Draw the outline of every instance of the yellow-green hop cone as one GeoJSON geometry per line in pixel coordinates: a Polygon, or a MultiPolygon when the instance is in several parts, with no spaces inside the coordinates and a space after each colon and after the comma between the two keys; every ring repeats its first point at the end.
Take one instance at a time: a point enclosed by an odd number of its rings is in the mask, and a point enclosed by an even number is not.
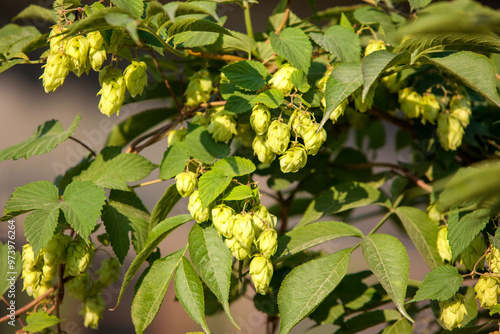
{"type": "Polygon", "coordinates": [[[132,63],[125,69],[123,74],[125,81],[127,89],[132,97],[134,97],[137,95],[142,95],[144,88],[147,84],[147,66],[145,62],[141,61],[132,61],[132,63]]]}
{"type": "Polygon", "coordinates": [[[326,131],[322,127],[318,133],[319,125],[311,125],[304,131],[303,135],[304,145],[308,155],[316,155],[324,142],[326,141],[327,137],[326,131]]]}
{"type": "Polygon", "coordinates": [[[304,112],[300,110],[294,110],[291,116],[290,117],[288,125],[294,131],[300,136],[303,137],[304,133],[308,127],[314,125],[311,115],[312,114],[308,112],[304,112]]]}
{"type": "Polygon", "coordinates": [[[210,74],[207,70],[203,70],[196,73],[189,78],[189,82],[185,93],[186,99],[186,105],[190,107],[196,106],[200,104],[208,102],[212,93],[214,89],[212,85],[212,80],[210,74]]]}
{"type": "Polygon", "coordinates": [[[88,273],[84,273],[83,275],[75,277],[66,283],[66,288],[70,296],[78,300],[83,301],[88,296],[90,288],[89,283],[89,277],[88,273]]]}
{"type": "Polygon", "coordinates": [[[66,250],[69,244],[72,240],[70,236],[61,234],[55,234],[49,241],[42,251],[45,265],[53,266],[64,263],[66,255],[66,250]]]}
{"type": "Polygon", "coordinates": [[[476,299],[480,300],[481,307],[489,309],[497,305],[500,291],[500,281],[497,277],[483,276],[479,278],[479,279],[474,288],[476,295],[476,299]]]}
{"type": "Polygon", "coordinates": [[[104,40],[100,32],[98,31],[93,32],[87,33],[87,37],[86,35],[89,45],[89,47],[95,49],[95,50],[99,50],[103,49],[104,40]]]}
{"type": "Polygon", "coordinates": [[[70,57],[70,70],[74,73],[79,77],[85,72],[88,74],[90,68],[89,55],[89,42],[86,37],[82,36],[75,36],[69,40],[65,46],[64,52],[70,57]]]}
{"type": "MultiPolygon", "coordinates": [[[[483,237],[481,235],[477,235],[473,240],[469,246],[464,250],[460,256],[461,261],[467,269],[473,271],[474,267],[484,254],[485,250],[485,246],[483,237]]],[[[484,265],[484,259],[476,265],[476,269],[481,270],[484,265]]]]}
{"type": "Polygon", "coordinates": [[[229,115],[216,115],[212,120],[207,129],[212,135],[212,138],[217,142],[226,142],[232,139],[233,135],[237,135],[236,126],[237,124],[233,117],[229,115]]]}
{"type": "Polygon", "coordinates": [[[68,30],[67,29],[63,29],[58,25],[54,25],[48,37],[50,49],[50,52],[53,54],[57,53],[63,50],[67,42],[68,41],[64,39],[64,37],[63,33],[68,30]]]}
{"type": "Polygon", "coordinates": [[[274,73],[273,77],[268,81],[272,88],[280,90],[286,94],[290,93],[294,86],[291,81],[291,74],[298,69],[287,63],[281,66],[280,66],[278,70],[274,73]]]}
{"type": "Polygon", "coordinates": [[[434,94],[427,94],[422,97],[420,102],[422,109],[421,109],[424,120],[428,121],[432,124],[435,124],[436,119],[437,119],[440,108],[439,102],[437,100],[434,94]]]}
{"type": "Polygon", "coordinates": [[[364,102],[362,98],[362,87],[358,88],[353,94],[354,99],[354,103],[355,109],[361,113],[363,113],[372,108],[374,98],[376,89],[378,84],[377,82],[374,82],[372,86],[370,88],[364,100],[364,102]]]}
{"type": "Polygon", "coordinates": [[[328,69],[324,74],[322,78],[317,81],[316,82],[316,87],[319,91],[323,93],[325,92],[327,80],[328,80],[331,74],[333,69],[328,69]]]}
{"type": "Polygon", "coordinates": [[[386,50],[386,46],[384,42],[380,40],[370,40],[368,45],[366,46],[365,50],[364,55],[367,56],[372,53],[378,51],[382,50],[386,50]]]}
{"type": "Polygon", "coordinates": [[[343,115],[349,103],[347,99],[345,99],[337,108],[333,110],[329,117],[329,118],[334,124],[338,119],[339,117],[343,115]]]}
{"type": "Polygon", "coordinates": [[[401,109],[407,118],[417,118],[421,116],[422,110],[421,99],[422,101],[422,96],[411,88],[408,87],[403,89],[399,92],[399,101],[401,109]]]}
{"type": "Polygon", "coordinates": [[[31,295],[28,291],[28,295],[32,296],[35,299],[39,298],[41,296],[47,292],[53,285],[52,283],[48,282],[43,282],[35,289],[31,289],[31,295]]]}
{"type": "Polygon", "coordinates": [[[92,48],[90,48],[89,53],[89,59],[90,65],[94,71],[98,72],[107,58],[107,55],[105,50],[96,50],[92,48]]]}
{"type": "Polygon", "coordinates": [[[446,261],[451,262],[452,258],[451,249],[449,242],[447,238],[447,226],[440,226],[438,233],[437,242],[437,249],[439,254],[443,261],[446,261]]]}
{"type": "Polygon", "coordinates": [[[191,195],[194,191],[196,187],[197,183],[197,178],[195,173],[188,171],[189,172],[184,172],[177,174],[175,178],[176,180],[176,187],[178,192],[182,197],[186,197],[191,195]]]}
{"type": "Polygon", "coordinates": [[[439,224],[443,216],[442,212],[438,209],[438,203],[437,201],[428,206],[427,211],[427,213],[430,219],[436,223],[439,224]]]}
{"type": "Polygon", "coordinates": [[[115,113],[119,114],[119,112],[125,98],[126,86],[121,70],[107,65],[99,74],[99,79],[102,88],[97,95],[102,95],[98,107],[103,114],[109,116],[115,113]]]}
{"type": "Polygon", "coordinates": [[[70,243],[67,249],[66,260],[66,271],[69,276],[78,276],[84,273],[88,265],[92,263],[94,253],[93,244],[88,245],[82,238],[77,238],[70,243]]]}
{"type": "Polygon", "coordinates": [[[464,133],[464,130],[459,119],[449,114],[444,113],[440,113],[438,117],[437,125],[437,133],[442,147],[447,151],[451,150],[455,150],[461,145],[464,133]]]}
{"type": "Polygon", "coordinates": [[[178,142],[182,142],[184,139],[187,133],[187,130],[185,129],[181,129],[177,130],[171,130],[167,138],[167,144],[169,148],[171,146],[178,142]]]}
{"type": "Polygon", "coordinates": [[[44,70],[43,74],[38,78],[43,80],[43,85],[46,93],[53,91],[55,91],[58,87],[62,86],[70,70],[70,58],[65,54],[59,52],[49,55],[47,59],[47,63],[43,66],[44,70]]]}
{"type": "Polygon", "coordinates": [[[258,104],[252,109],[252,113],[250,119],[250,123],[252,127],[255,131],[257,135],[262,135],[266,133],[270,123],[271,115],[268,108],[264,105],[258,104]]]}
{"type": "Polygon", "coordinates": [[[439,303],[441,309],[441,313],[440,320],[443,328],[451,331],[455,327],[461,328],[463,319],[467,313],[464,300],[464,296],[460,294],[456,294],[451,300],[439,303]]]}
{"type": "Polygon", "coordinates": [[[43,258],[43,256],[40,252],[35,259],[33,248],[29,244],[25,244],[23,247],[22,252],[23,270],[27,271],[28,272],[36,269],[40,269],[42,268],[44,263],[43,258]]]}
{"type": "Polygon", "coordinates": [[[94,296],[89,296],[84,300],[82,309],[80,313],[84,318],[84,326],[96,329],[98,328],[98,324],[102,317],[103,312],[105,308],[105,303],[103,299],[99,294],[94,296]]]}
{"type": "Polygon", "coordinates": [[[470,121],[471,111],[470,107],[470,103],[465,97],[458,95],[451,97],[449,108],[451,115],[455,117],[460,121],[461,125],[465,128],[469,125],[470,121]]]}
{"type": "Polygon", "coordinates": [[[36,290],[42,283],[42,276],[43,274],[41,270],[33,270],[28,272],[23,270],[23,277],[22,275],[23,281],[23,291],[28,289],[29,288],[33,289],[30,291],[36,290]]]}
{"type": "Polygon", "coordinates": [[[237,241],[235,237],[231,237],[233,238],[226,238],[225,241],[227,247],[231,250],[232,254],[236,259],[241,261],[244,260],[250,256],[248,248],[244,247],[242,247],[240,243],[237,241]]]}
{"type": "Polygon", "coordinates": [[[386,76],[381,79],[381,81],[385,86],[390,93],[396,93],[400,91],[403,87],[404,86],[404,82],[403,80],[399,80],[398,75],[398,73],[393,73],[393,74],[386,76]]]}
{"type": "Polygon", "coordinates": [[[267,143],[266,136],[259,136],[257,135],[254,139],[252,143],[252,149],[254,150],[254,154],[257,155],[258,160],[263,163],[269,163],[275,160],[276,155],[270,148],[267,143]]]}
{"type": "Polygon", "coordinates": [[[102,261],[99,270],[96,272],[99,276],[99,282],[105,287],[110,285],[117,281],[120,275],[121,266],[120,261],[116,258],[112,257],[102,261]]]}
{"type": "Polygon", "coordinates": [[[198,190],[195,190],[190,196],[189,198],[188,209],[193,218],[199,223],[202,223],[210,219],[210,213],[211,209],[212,208],[208,207],[204,209],[202,207],[201,199],[200,199],[198,190]]]}
{"type": "Polygon", "coordinates": [[[201,112],[196,112],[190,122],[192,124],[203,126],[205,126],[209,124],[209,119],[201,112]]]}
{"type": "Polygon", "coordinates": [[[276,253],[277,249],[277,237],[278,237],[277,233],[274,229],[270,228],[260,234],[260,235],[256,242],[258,250],[259,250],[262,257],[269,259],[276,253]]]}
{"type": "Polygon", "coordinates": [[[279,122],[277,119],[270,124],[267,134],[266,139],[267,144],[271,151],[277,154],[283,154],[286,150],[290,141],[290,128],[287,124],[279,122]]]}
{"type": "Polygon", "coordinates": [[[307,154],[306,150],[303,145],[297,144],[296,146],[292,147],[285,152],[280,158],[280,168],[283,173],[295,173],[301,168],[305,166],[307,162],[307,154]]]}
{"type": "Polygon", "coordinates": [[[494,247],[492,247],[490,252],[487,256],[487,260],[489,264],[490,271],[494,273],[500,273],[500,250],[494,247]]]}
{"type": "Polygon", "coordinates": [[[243,248],[249,252],[255,237],[255,231],[251,215],[247,213],[245,214],[238,214],[234,215],[233,222],[233,233],[234,237],[243,248]]]}
{"type": "Polygon", "coordinates": [[[265,230],[269,228],[273,229],[276,225],[277,219],[274,215],[270,214],[266,207],[260,204],[252,208],[253,215],[252,218],[253,223],[256,228],[260,230],[265,230]]]}
{"type": "Polygon", "coordinates": [[[234,225],[233,216],[235,215],[235,211],[230,207],[224,204],[216,205],[212,210],[212,219],[214,226],[217,230],[219,234],[227,238],[233,238],[233,223],[234,225]]]}
{"type": "Polygon", "coordinates": [[[273,275],[273,268],[272,264],[270,260],[264,257],[257,256],[252,259],[249,267],[249,271],[257,293],[264,295],[267,293],[270,282],[273,275]]]}
{"type": "Polygon", "coordinates": [[[50,282],[56,276],[58,268],[58,265],[50,266],[46,264],[42,267],[42,276],[41,278],[42,282],[50,282]]]}

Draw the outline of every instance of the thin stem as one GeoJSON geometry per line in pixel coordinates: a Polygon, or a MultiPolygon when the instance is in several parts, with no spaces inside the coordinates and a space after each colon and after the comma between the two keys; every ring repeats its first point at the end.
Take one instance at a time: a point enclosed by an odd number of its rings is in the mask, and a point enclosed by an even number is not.
{"type": "Polygon", "coordinates": [[[250,4],[246,1],[244,0],[243,3],[244,15],[246,28],[247,34],[250,38],[254,39],[254,35],[251,17],[250,8],[250,4]]]}
{"type": "Polygon", "coordinates": [[[279,34],[284,28],[288,19],[290,14],[290,10],[291,0],[289,0],[287,3],[283,18],[275,32],[277,34],[279,34]]]}
{"type": "Polygon", "coordinates": [[[160,66],[158,61],[153,52],[154,51],[149,50],[149,52],[152,58],[154,63],[158,70],[165,84],[171,95],[178,110],[182,113],[182,106],[179,102],[172,87],[163,72],[160,66]]]}
{"type": "Polygon", "coordinates": [[[91,148],[81,141],[79,140],[74,137],[71,136],[68,138],[76,142],[81,145],[86,149],[95,157],[96,157],[96,152],[91,149],[91,148]]]}
{"type": "Polygon", "coordinates": [[[189,49],[185,51],[187,51],[189,55],[196,56],[194,57],[199,57],[209,59],[227,61],[243,61],[248,59],[240,57],[239,56],[224,54],[219,54],[207,53],[190,50],[189,49]]]}
{"type": "Polygon", "coordinates": [[[160,179],[155,179],[157,180],[150,181],[135,185],[130,186],[130,188],[136,188],[150,185],[158,183],[165,181],[166,180],[160,179]]]}
{"type": "MultiPolygon", "coordinates": [[[[18,317],[32,308],[49,295],[53,292],[54,292],[57,287],[57,283],[55,285],[48,289],[45,293],[40,296],[16,311],[14,315],[15,315],[16,319],[18,317]]],[[[10,319],[10,315],[3,316],[5,317],[0,318],[0,323],[4,322],[10,319]]]]}
{"type": "Polygon", "coordinates": [[[392,208],[390,211],[385,214],[382,218],[368,234],[367,236],[369,236],[375,233],[388,219],[394,212],[392,208]]]}

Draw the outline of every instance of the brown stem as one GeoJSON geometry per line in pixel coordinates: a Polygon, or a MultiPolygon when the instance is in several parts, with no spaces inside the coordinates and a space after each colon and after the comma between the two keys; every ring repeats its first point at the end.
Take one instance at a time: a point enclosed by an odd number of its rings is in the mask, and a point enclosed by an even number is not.
{"type": "MultiPolygon", "coordinates": [[[[21,308],[17,310],[16,309],[15,316],[16,318],[20,316],[22,314],[26,312],[37,304],[44,299],[53,292],[54,292],[57,287],[57,284],[56,284],[50,288],[43,294],[21,308]]],[[[3,316],[5,317],[0,318],[0,323],[4,322],[10,319],[10,315],[3,316]]]]}
{"type": "Polygon", "coordinates": [[[154,63],[158,70],[165,84],[171,95],[178,110],[182,113],[182,105],[180,105],[178,100],[173,90],[173,89],[168,80],[164,74],[154,54],[150,49],[149,51],[154,63]]]}
{"type": "Polygon", "coordinates": [[[207,53],[190,50],[188,49],[187,51],[189,55],[191,55],[197,57],[205,58],[209,59],[227,61],[243,61],[248,59],[246,59],[238,56],[223,54],[219,54],[207,53]]]}
{"type": "Polygon", "coordinates": [[[279,34],[284,28],[289,17],[290,13],[290,7],[291,1],[288,1],[287,6],[285,10],[283,18],[275,32],[277,34],[279,34]]]}
{"type": "Polygon", "coordinates": [[[78,143],[88,150],[95,158],[96,156],[96,152],[91,149],[91,148],[81,141],[77,139],[74,137],[71,136],[68,138],[78,143]]]}

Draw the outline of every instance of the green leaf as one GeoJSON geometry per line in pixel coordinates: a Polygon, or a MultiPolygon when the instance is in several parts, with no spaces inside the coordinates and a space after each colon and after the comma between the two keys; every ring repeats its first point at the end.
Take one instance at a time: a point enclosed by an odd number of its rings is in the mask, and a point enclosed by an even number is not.
{"type": "Polygon", "coordinates": [[[329,221],[318,222],[295,228],[278,238],[278,247],[276,252],[272,258],[273,262],[279,262],[297,253],[330,240],[332,240],[343,237],[357,237],[362,238],[363,234],[360,230],[353,226],[341,222],[329,221]]]}
{"type": "Polygon", "coordinates": [[[317,33],[310,33],[310,37],[319,45],[324,49],[338,57],[343,62],[359,62],[361,54],[360,37],[350,28],[344,27],[337,25],[329,27],[326,31],[324,35],[317,33]]]}
{"type": "Polygon", "coordinates": [[[55,316],[47,313],[42,310],[38,311],[38,312],[30,314],[26,317],[27,325],[23,327],[23,331],[32,333],[39,332],[46,328],[53,326],[62,321],[55,316]]]}
{"type": "MultiPolygon", "coordinates": [[[[15,240],[15,229],[11,229],[8,227],[6,229],[7,231],[5,235],[7,241],[6,245],[0,242],[0,255],[3,260],[0,263],[0,295],[3,295],[11,286],[11,284],[15,284],[17,277],[21,274],[22,266],[22,261],[21,254],[17,251],[15,251],[15,244],[9,244],[9,241],[15,240]]],[[[8,226],[14,226],[15,228],[15,224],[9,224],[8,226]]]]}
{"type": "Polygon", "coordinates": [[[378,310],[367,312],[362,313],[349,319],[342,324],[342,328],[335,333],[342,334],[350,334],[357,333],[379,324],[399,319],[401,316],[399,312],[393,309],[388,309],[386,310],[378,310]]]}
{"type": "Polygon", "coordinates": [[[123,190],[129,190],[127,182],[139,181],[149,175],[152,170],[157,167],[145,158],[137,154],[131,153],[120,153],[119,147],[105,147],[98,155],[87,170],[84,171],[74,179],[79,180],[90,181],[99,186],[105,188],[123,190]]]}
{"type": "Polygon", "coordinates": [[[181,197],[178,192],[175,183],[167,188],[164,194],[156,204],[152,212],[149,224],[149,230],[153,229],[159,222],[167,218],[167,216],[171,211],[176,204],[180,199],[181,197]]]}
{"type": "Polygon", "coordinates": [[[360,63],[342,63],[333,70],[327,81],[325,91],[326,104],[325,113],[319,126],[323,126],[329,118],[330,114],[349,96],[363,84],[363,75],[360,63]]]}
{"type": "Polygon", "coordinates": [[[228,145],[221,143],[216,143],[213,139],[209,132],[202,126],[197,127],[186,135],[185,142],[187,146],[187,150],[190,156],[195,157],[202,162],[207,164],[211,164],[215,163],[216,159],[220,159],[226,157],[230,154],[230,149],[228,145]]]}
{"type": "Polygon", "coordinates": [[[168,36],[171,37],[175,36],[177,34],[188,31],[199,32],[213,32],[228,35],[232,35],[230,31],[223,27],[218,24],[208,20],[203,19],[191,18],[187,18],[176,22],[169,28],[168,32],[168,36]]]}
{"type": "Polygon", "coordinates": [[[306,34],[300,28],[287,27],[278,35],[273,32],[270,35],[271,46],[276,54],[284,58],[295,67],[302,70],[307,74],[309,70],[312,51],[312,46],[310,41],[306,34]]]}
{"type": "Polygon", "coordinates": [[[131,223],[127,216],[122,213],[116,208],[110,204],[103,207],[101,218],[104,224],[106,231],[109,236],[110,243],[114,253],[122,264],[128,252],[130,245],[129,233],[131,229],[131,223]]]}
{"type": "Polygon", "coordinates": [[[175,289],[176,295],[184,309],[194,321],[201,325],[205,333],[211,333],[205,319],[205,311],[203,287],[197,274],[190,262],[184,257],[183,257],[175,274],[175,289]]]}
{"type": "Polygon", "coordinates": [[[380,51],[374,52],[365,57],[362,62],[362,70],[364,83],[363,90],[362,99],[364,100],[368,94],[369,90],[378,77],[382,74],[388,69],[394,66],[401,64],[410,62],[411,56],[409,52],[404,52],[397,54],[395,54],[389,51],[382,50],[380,51]]]}
{"type": "Polygon", "coordinates": [[[443,262],[437,250],[437,243],[438,227],[429,217],[425,212],[413,207],[398,207],[395,211],[401,221],[413,243],[430,269],[431,270],[443,265],[443,262]]]}
{"type": "Polygon", "coordinates": [[[193,219],[190,215],[180,215],[168,218],[160,223],[152,229],[146,241],[143,249],[137,255],[132,262],[125,275],[115,308],[119,305],[124,292],[137,272],[140,268],[142,264],[149,256],[163,239],[174,230],[178,227],[193,219]]]}
{"type": "Polygon", "coordinates": [[[204,282],[221,303],[227,315],[233,324],[239,329],[230,312],[228,299],[229,299],[231,268],[232,268],[231,253],[213,226],[208,226],[203,228],[198,224],[194,224],[188,236],[190,258],[194,266],[204,282]]]}
{"type": "Polygon", "coordinates": [[[467,51],[461,51],[439,59],[438,57],[430,58],[425,56],[421,57],[422,61],[432,64],[455,76],[472,89],[483,95],[494,103],[500,107],[500,99],[496,87],[495,67],[489,58],[483,55],[467,51]]]}
{"type": "Polygon", "coordinates": [[[142,280],[134,296],[131,309],[131,314],[135,329],[137,333],[143,333],[145,329],[149,326],[156,316],[161,305],[164,299],[170,282],[175,270],[182,262],[183,256],[186,251],[186,247],[163,258],[155,260],[142,280]]]}
{"type": "Polygon", "coordinates": [[[441,301],[447,300],[454,296],[460,287],[464,277],[459,273],[457,268],[452,266],[446,265],[447,266],[442,266],[435,269],[426,275],[415,296],[412,301],[421,301],[425,299],[429,299],[441,301]]]}
{"type": "Polygon", "coordinates": [[[425,7],[430,4],[432,0],[408,0],[409,4],[410,2],[411,10],[419,9],[425,7]]]}
{"type": "Polygon", "coordinates": [[[406,318],[402,317],[399,319],[394,323],[386,327],[381,333],[382,334],[397,334],[412,333],[412,325],[406,318]]]}
{"type": "Polygon", "coordinates": [[[237,92],[235,92],[235,94],[231,96],[227,99],[227,103],[225,104],[224,109],[231,112],[235,114],[239,114],[244,113],[252,108],[252,100],[257,96],[253,95],[250,95],[244,94],[237,92]]]}
{"type": "Polygon", "coordinates": [[[484,229],[489,221],[490,217],[490,209],[479,209],[467,214],[459,219],[449,219],[448,224],[448,234],[447,236],[450,244],[452,255],[454,260],[467,248],[480,231],[484,229]]]}
{"type": "Polygon", "coordinates": [[[173,145],[167,149],[161,162],[160,167],[160,173],[159,177],[162,179],[167,180],[171,178],[184,171],[188,162],[189,162],[190,156],[188,152],[188,146],[186,142],[178,142],[173,145]]]}
{"type": "Polygon", "coordinates": [[[292,72],[292,73],[290,80],[294,86],[297,90],[303,93],[305,93],[310,90],[310,86],[307,81],[307,78],[302,70],[296,70],[292,72]]]}
{"type": "Polygon", "coordinates": [[[186,31],[175,35],[173,42],[176,48],[180,45],[180,47],[185,48],[192,48],[210,45],[214,44],[218,39],[221,34],[213,32],[186,31]]]}
{"type": "Polygon", "coordinates": [[[255,61],[241,61],[225,66],[221,70],[231,83],[242,89],[253,91],[256,91],[265,86],[266,82],[266,78],[269,73],[265,67],[262,63],[255,61]]]}
{"type": "Polygon", "coordinates": [[[379,200],[382,195],[379,190],[367,184],[356,182],[347,182],[336,186],[335,186],[321,193],[310,203],[297,227],[300,227],[315,221],[327,215],[334,214],[354,208],[363,206],[367,206],[379,200]]]}
{"type": "Polygon", "coordinates": [[[12,21],[20,20],[29,19],[35,20],[37,23],[41,21],[45,21],[51,23],[57,23],[57,17],[53,11],[49,9],[36,5],[32,4],[25,8],[12,19],[12,21]]]}
{"type": "MultiPolygon", "coordinates": [[[[25,61],[24,59],[13,59],[15,60],[0,63],[0,73],[1,73],[7,70],[16,65],[25,61]]],[[[0,55],[1,57],[1,53],[0,55]]]]}
{"type": "Polygon", "coordinates": [[[284,99],[284,93],[281,91],[277,89],[270,89],[263,92],[258,95],[252,100],[252,104],[262,103],[263,104],[270,108],[278,108],[281,104],[284,99]]]}
{"type": "MultiPolygon", "coordinates": [[[[25,47],[34,41],[40,38],[41,34],[35,27],[31,26],[21,26],[14,24],[8,24],[0,28],[0,56],[3,55],[8,59],[18,57],[25,47]]],[[[21,54],[22,58],[26,58],[26,55],[21,54]]]]}
{"type": "Polygon", "coordinates": [[[251,187],[247,185],[241,185],[233,188],[222,198],[226,201],[230,201],[241,200],[253,197],[254,196],[253,191],[251,187]]]}
{"type": "Polygon", "coordinates": [[[67,139],[72,135],[81,119],[82,118],[78,115],[74,120],[67,131],[64,131],[61,124],[55,120],[48,121],[38,127],[31,137],[25,141],[0,151],[0,161],[8,160],[11,159],[16,160],[20,158],[24,158],[27,159],[33,156],[37,156],[49,152],[67,139]]]}
{"type": "Polygon", "coordinates": [[[119,8],[122,8],[127,10],[131,13],[137,18],[141,18],[144,10],[144,1],[142,0],[110,0],[111,2],[119,8]]]}
{"type": "Polygon", "coordinates": [[[278,294],[278,303],[280,312],[281,322],[279,334],[287,334],[298,323],[310,314],[338,285],[347,272],[352,249],[345,249],[332,254],[306,263],[298,266],[291,271],[283,281],[278,294]]]}
{"type": "Polygon", "coordinates": [[[361,248],[364,259],[370,269],[375,275],[402,315],[412,322],[413,321],[404,308],[404,303],[409,274],[409,259],[405,248],[397,238],[386,234],[374,234],[365,238],[361,243],[361,248]]]}
{"type": "Polygon", "coordinates": [[[241,157],[235,156],[230,157],[226,158],[220,160],[213,165],[212,170],[220,171],[232,177],[241,176],[253,173],[256,169],[255,165],[248,159],[241,157]]]}

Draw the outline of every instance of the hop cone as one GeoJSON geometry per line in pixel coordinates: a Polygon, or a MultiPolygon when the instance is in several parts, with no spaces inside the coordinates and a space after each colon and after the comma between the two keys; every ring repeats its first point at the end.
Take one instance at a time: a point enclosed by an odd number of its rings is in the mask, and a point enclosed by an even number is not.
{"type": "Polygon", "coordinates": [[[59,52],[49,55],[47,59],[47,63],[43,66],[44,70],[43,74],[38,78],[43,80],[43,85],[46,93],[51,91],[55,91],[58,87],[62,86],[66,78],[69,73],[70,67],[70,58],[65,54],[59,52]]]}
{"type": "Polygon", "coordinates": [[[258,160],[263,163],[269,163],[275,160],[276,155],[270,148],[267,143],[266,138],[265,136],[261,136],[257,135],[254,139],[252,145],[252,149],[254,150],[254,154],[257,155],[258,160]]]}
{"type": "Polygon", "coordinates": [[[97,95],[102,95],[98,106],[101,112],[109,117],[111,115],[115,113],[119,114],[119,112],[124,100],[126,89],[125,81],[120,70],[110,66],[106,66],[99,74],[99,79],[102,87],[97,95]]]}
{"type": "Polygon", "coordinates": [[[286,150],[288,146],[290,139],[290,128],[287,124],[279,122],[278,120],[274,120],[270,125],[268,130],[266,139],[267,144],[271,151],[277,154],[283,154],[286,150]]]}
{"type": "Polygon", "coordinates": [[[307,162],[307,154],[305,149],[302,144],[297,144],[297,145],[287,150],[280,158],[280,168],[283,173],[295,173],[301,168],[305,166],[307,162]]]}
{"type": "Polygon", "coordinates": [[[257,293],[264,295],[266,294],[273,274],[273,268],[272,264],[270,260],[260,256],[255,256],[252,260],[250,264],[249,271],[257,293]]]}
{"type": "Polygon", "coordinates": [[[132,97],[134,97],[137,95],[142,95],[144,88],[147,84],[147,66],[145,62],[139,61],[133,61],[125,70],[123,75],[124,77],[127,89],[132,97]]]}

